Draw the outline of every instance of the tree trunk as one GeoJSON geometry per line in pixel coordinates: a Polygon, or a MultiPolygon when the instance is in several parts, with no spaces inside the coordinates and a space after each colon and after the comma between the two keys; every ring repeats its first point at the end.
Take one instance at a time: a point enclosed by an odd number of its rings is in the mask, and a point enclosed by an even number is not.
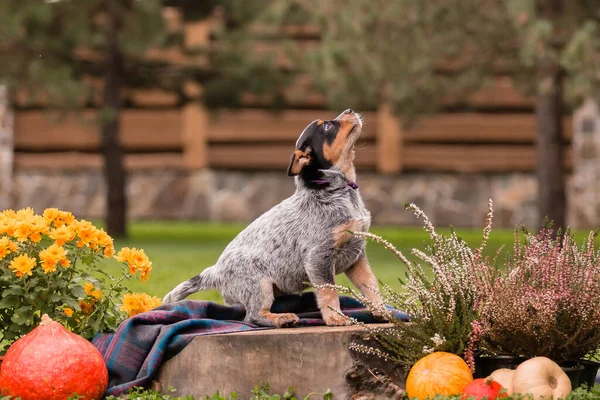
{"type": "Polygon", "coordinates": [[[536,104],[537,136],[537,165],[539,222],[541,226],[546,217],[554,223],[555,228],[565,228],[566,218],[566,202],[564,165],[563,127],[562,123],[563,115],[563,72],[559,66],[544,61],[540,66],[538,72],[538,87],[545,88],[538,93],[536,104]]]}
{"type": "Polygon", "coordinates": [[[126,173],[124,166],[124,154],[119,140],[120,128],[120,95],[122,83],[123,57],[118,45],[118,34],[120,27],[119,17],[113,15],[106,28],[106,50],[104,70],[103,114],[102,119],[102,152],[104,160],[104,172],[107,189],[106,216],[106,230],[113,237],[126,237],[126,214],[127,204],[125,192],[126,173]]]}

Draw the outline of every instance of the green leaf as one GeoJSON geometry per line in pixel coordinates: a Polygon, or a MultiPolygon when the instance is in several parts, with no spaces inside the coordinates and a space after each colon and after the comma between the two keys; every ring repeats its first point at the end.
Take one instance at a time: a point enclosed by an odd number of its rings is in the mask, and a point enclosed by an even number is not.
{"type": "Polygon", "coordinates": [[[86,294],[84,288],[78,285],[71,287],[71,292],[74,297],[79,298],[85,298],[86,296],[86,294]]]}
{"type": "Polygon", "coordinates": [[[7,296],[0,300],[0,309],[12,308],[20,304],[21,302],[21,298],[16,296],[7,296]]]}

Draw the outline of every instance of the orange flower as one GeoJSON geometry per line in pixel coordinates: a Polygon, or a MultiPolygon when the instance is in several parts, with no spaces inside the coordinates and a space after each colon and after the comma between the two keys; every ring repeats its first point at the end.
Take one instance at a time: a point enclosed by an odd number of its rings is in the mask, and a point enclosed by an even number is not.
{"type": "Polygon", "coordinates": [[[56,264],[67,258],[67,250],[60,246],[55,243],[43,250],[39,252],[39,257],[42,262],[42,267],[45,273],[53,272],[56,271],[56,264]]]}
{"type": "Polygon", "coordinates": [[[85,301],[81,301],[80,300],[79,305],[83,314],[88,315],[89,315],[93,312],[94,306],[93,304],[85,301]]]}
{"type": "Polygon", "coordinates": [[[73,315],[73,311],[72,309],[67,307],[68,308],[63,309],[64,314],[68,317],[71,317],[73,315]]]}
{"type": "Polygon", "coordinates": [[[7,234],[11,236],[15,235],[16,225],[16,220],[13,218],[5,217],[2,219],[0,219],[0,234],[7,234]]]}
{"type": "Polygon", "coordinates": [[[34,232],[30,234],[29,237],[30,240],[35,243],[39,243],[41,240],[41,236],[39,232],[34,232]]]}
{"type": "Polygon", "coordinates": [[[109,258],[113,257],[115,253],[115,249],[114,246],[110,245],[110,246],[105,247],[103,253],[105,258],[109,258]]]}
{"type": "Polygon", "coordinates": [[[23,254],[16,257],[10,262],[9,267],[11,269],[14,271],[17,277],[21,277],[26,274],[30,276],[32,275],[31,270],[35,267],[36,263],[37,263],[35,259],[30,257],[25,254],[23,254]]]}
{"type": "Polygon", "coordinates": [[[14,236],[18,238],[16,239],[21,242],[26,241],[29,235],[32,233],[29,224],[25,222],[21,222],[19,223],[18,223],[17,227],[14,233],[14,236]]]}
{"type": "Polygon", "coordinates": [[[94,285],[90,282],[86,282],[84,286],[84,290],[86,294],[86,295],[90,295],[90,294],[94,289],[94,285]]]}
{"type": "Polygon", "coordinates": [[[1,260],[9,254],[11,253],[11,246],[12,242],[10,241],[8,237],[4,237],[0,238],[0,260],[1,260]]]}
{"type": "Polygon", "coordinates": [[[8,247],[11,252],[17,252],[18,250],[18,243],[16,242],[9,241],[8,243],[8,247]]]}
{"type": "Polygon", "coordinates": [[[67,226],[62,226],[54,229],[50,232],[49,237],[54,240],[56,244],[61,246],[75,238],[75,231],[71,227],[67,226]]]}
{"type": "Polygon", "coordinates": [[[59,218],[59,215],[60,211],[56,208],[48,208],[44,210],[43,215],[44,219],[46,220],[48,224],[52,223],[55,219],[59,218]]]}
{"type": "Polygon", "coordinates": [[[129,316],[131,317],[138,314],[149,311],[161,305],[161,300],[156,297],[152,297],[144,293],[130,293],[124,295],[122,299],[123,303],[120,309],[124,311],[128,312],[129,316]]]}
{"type": "Polygon", "coordinates": [[[68,268],[70,265],[70,260],[67,258],[60,260],[60,265],[65,268],[68,268]]]}
{"type": "Polygon", "coordinates": [[[45,260],[47,261],[42,261],[42,263],[41,265],[43,270],[45,274],[51,273],[56,271],[56,261],[50,260],[45,260]]]}
{"type": "Polygon", "coordinates": [[[91,291],[89,294],[90,296],[96,298],[94,299],[99,300],[101,299],[103,295],[101,291],[96,289],[96,290],[91,291]]]}
{"type": "Polygon", "coordinates": [[[72,225],[75,221],[75,219],[71,212],[61,211],[59,213],[59,218],[67,225],[72,225]]]}

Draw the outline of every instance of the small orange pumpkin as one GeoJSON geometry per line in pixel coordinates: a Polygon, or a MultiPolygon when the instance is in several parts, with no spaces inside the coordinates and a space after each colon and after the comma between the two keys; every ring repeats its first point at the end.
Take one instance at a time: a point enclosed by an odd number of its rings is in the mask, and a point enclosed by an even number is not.
{"type": "Polygon", "coordinates": [[[461,394],[467,385],[474,380],[469,368],[463,359],[457,355],[445,352],[435,352],[420,359],[411,369],[408,375],[406,383],[406,389],[408,397],[423,400],[429,397],[433,398],[436,394],[443,395],[454,395],[461,394]]]}

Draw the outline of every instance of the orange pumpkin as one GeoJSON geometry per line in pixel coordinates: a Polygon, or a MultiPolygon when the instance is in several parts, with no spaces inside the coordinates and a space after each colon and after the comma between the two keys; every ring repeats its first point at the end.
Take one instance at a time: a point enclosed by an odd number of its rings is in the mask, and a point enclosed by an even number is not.
{"type": "Polygon", "coordinates": [[[467,385],[473,381],[473,376],[468,366],[462,358],[454,354],[443,352],[435,352],[419,360],[411,369],[408,375],[406,383],[406,389],[408,397],[423,400],[429,397],[433,398],[436,394],[443,395],[454,395],[461,394],[467,385]]]}
{"type": "Polygon", "coordinates": [[[102,356],[92,344],[83,338],[68,331],[59,323],[52,320],[45,314],[39,326],[29,333],[12,344],[6,354],[0,373],[0,396],[9,395],[22,400],[65,400],[75,393],[87,400],[100,399],[106,390],[108,382],[108,373],[102,356]]]}

